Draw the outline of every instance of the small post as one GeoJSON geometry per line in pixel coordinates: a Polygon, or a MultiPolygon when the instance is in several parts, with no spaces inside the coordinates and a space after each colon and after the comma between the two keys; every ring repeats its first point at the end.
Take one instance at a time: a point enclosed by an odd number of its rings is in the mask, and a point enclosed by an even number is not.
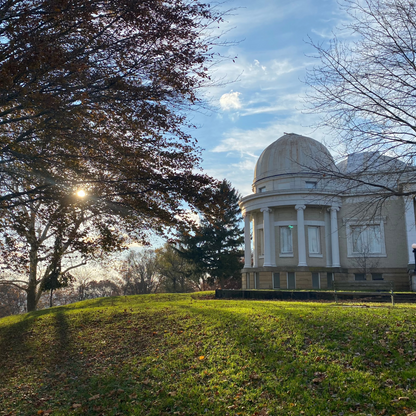
{"type": "Polygon", "coordinates": [[[415,276],[416,272],[416,243],[413,243],[412,246],[413,251],[415,260],[415,267],[413,273],[415,276]]]}

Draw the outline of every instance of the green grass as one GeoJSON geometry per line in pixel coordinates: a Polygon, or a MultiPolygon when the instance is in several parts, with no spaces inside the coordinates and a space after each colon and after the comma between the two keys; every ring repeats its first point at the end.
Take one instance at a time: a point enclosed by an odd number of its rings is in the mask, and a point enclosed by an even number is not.
{"type": "Polygon", "coordinates": [[[405,415],[416,409],[416,308],[412,305],[402,305],[392,308],[386,305],[373,305],[369,308],[352,307],[338,304],[267,301],[225,300],[210,299],[212,293],[199,294],[134,296],[93,300],[0,320],[0,415],[229,415],[405,415]]]}

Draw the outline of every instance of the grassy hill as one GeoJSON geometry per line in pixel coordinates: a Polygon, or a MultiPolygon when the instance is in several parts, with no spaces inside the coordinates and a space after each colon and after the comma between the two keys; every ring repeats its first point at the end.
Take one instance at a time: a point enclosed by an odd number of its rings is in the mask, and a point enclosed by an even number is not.
{"type": "Polygon", "coordinates": [[[413,305],[358,307],[319,303],[214,300],[211,293],[173,295],[169,294],[98,299],[0,320],[0,415],[252,415],[404,415],[416,410],[416,309],[413,305]]]}

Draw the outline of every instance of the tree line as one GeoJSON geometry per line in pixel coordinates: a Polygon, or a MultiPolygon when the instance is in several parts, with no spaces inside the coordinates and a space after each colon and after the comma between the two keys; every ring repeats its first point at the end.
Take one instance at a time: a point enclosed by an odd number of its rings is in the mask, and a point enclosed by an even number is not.
{"type": "MultiPolygon", "coordinates": [[[[156,249],[143,248],[129,251],[124,260],[115,269],[116,273],[107,273],[97,280],[97,273],[81,269],[66,282],[58,288],[45,288],[37,303],[39,309],[55,306],[60,306],[89,299],[114,296],[143,295],[155,293],[182,293],[209,290],[219,287],[220,281],[206,272],[200,265],[187,259],[184,255],[183,247],[167,243],[163,247],[156,249]]],[[[27,300],[25,292],[11,285],[0,285],[0,318],[5,316],[27,312],[27,300]]],[[[241,288],[240,264],[234,273],[221,280],[222,287],[231,288],[241,288]]]]}
{"type": "MultiPolygon", "coordinates": [[[[48,278],[38,280],[35,285],[37,297],[36,304],[38,308],[99,297],[123,295],[148,294],[158,292],[184,292],[213,289],[218,287],[229,288],[239,288],[241,284],[241,276],[240,271],[243,266],[243,253],[242,248],[243,240],[242,219],[238,204],[240,196],[227,180],[223,180],[212,192],[211,210],[208,215],[200,212],[194,217],[199,220],[193,224],[192,228],[182,227],[163,247],[155,249],[144,248],[129,251],[120,265],[115,270],[119,277],[98,279],[78,273],[69,256],[66,263],[59,257],[59,269],[55,269],[53,277],[48,268],[54,261],[55,247],[51,248],[45,262],[46,271],[42,271],[44,275],[49,273],[48,278]]],[[[21,255],[10,258],[6,263],[15,273],[12,278],[3,277],[0,281],[0,304],[3,305],[0,315],[15,313],[30,310],[31,305],[27,290],[32,280],[27,281],[17,274],[19,263],[25,255],[24,247],[20,251],[21,255]]],[[[26,233],[16,233],[16,241],[24,241],[26,233]]]]}

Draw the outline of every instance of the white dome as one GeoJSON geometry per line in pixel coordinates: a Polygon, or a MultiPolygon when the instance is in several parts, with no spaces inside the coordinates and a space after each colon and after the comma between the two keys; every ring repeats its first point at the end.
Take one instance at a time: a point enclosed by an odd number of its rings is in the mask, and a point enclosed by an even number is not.
{"type": "Polygon", "coordinates": [[[327,169],[334,166],[334,161],[331,155],[325,146],[319,142],[311,138],[292,133],[283,136],[274,142],[265,149],[260,156],[255,167],[254,182],[271,177],[290,174],[317,173],[323,168],[327,169]]]}

